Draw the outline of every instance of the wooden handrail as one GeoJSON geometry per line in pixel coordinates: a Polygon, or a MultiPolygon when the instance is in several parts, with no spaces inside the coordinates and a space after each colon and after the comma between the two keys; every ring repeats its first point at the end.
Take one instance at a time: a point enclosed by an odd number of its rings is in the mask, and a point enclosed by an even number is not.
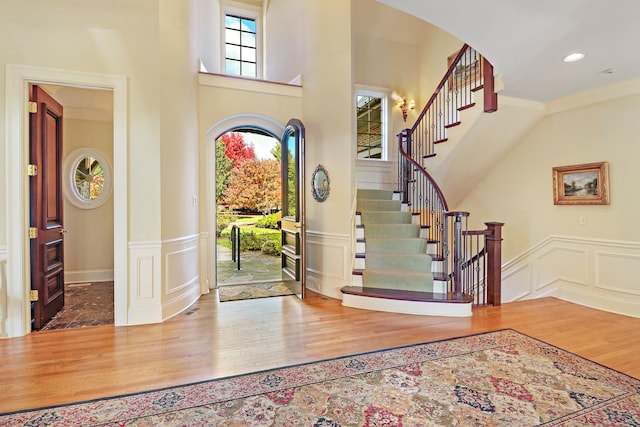
{"type": "MultiPolygon", "coordinates": [[[[436,182],[434,178],[426,171],[422,165],[415,161],[415,160],[403,147],[401,141],[399,144],[399,151],[403,157],[413,165],[423,176],[427,177],[431,184],[434,188],[443,205],[444,211],[448,211],[448,205],[445,197],[439,186],[436,182]]],[[[402,131],[399,136],[403,135],[402,131]]],[[[403,132],[408,130],[406,128],[403,132]]]]}
{"type": "Polygon", "coordinates": [[[437,86],[429,100],[428,100],[410,131],[410,134],[414,132],[424,117],[426,113],[431,107],[439,94],[444,87],[446,83],[452,75],[458,63],[469,47],[469,45],[465,43],[459,51],[454,59],[449,66],[443,77],[437,86]]]}
{"type": "Polygon", "coordinates": [[[429,239],[437,243],[436,255],[443,259],[443,275],[448,283],[448,292],[456,295],[469,294],[474,296],[478,304],[500,305],[501,223],[486,223],[488,228],[484,230],[467,230],[469,212],[450,212],[444,193],[422,163],[424,159],[435,156],[435,146],[447,140],[447,129],[460,124],[460,111],[474,106],[474,93],[482,87],[484,91],[484,112],[493,112],[497,110],[497,95],[494,90],[493,68],[486,58],[479,56],[469,45],[464,44],[453,58],[446,71],[412,127],[404,129],[398,134],[399,168],[398,182],[404,201],[412,211],[420,213],[420,224],[428,226],[429,239]],[[456,71],[468,53],[464,67],[470,66],[470,72],[461,74],[456,71]],[[470,277],[470,271],[475,271],[474,277],[470,277]]]}

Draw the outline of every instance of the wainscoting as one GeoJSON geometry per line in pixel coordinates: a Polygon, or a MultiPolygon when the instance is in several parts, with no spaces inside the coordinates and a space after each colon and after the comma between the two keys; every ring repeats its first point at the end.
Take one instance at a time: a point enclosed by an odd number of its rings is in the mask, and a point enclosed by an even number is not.
{"type": "Polygon", "coordinates": [[[640,243],[634,242],[581,238],[565,236],[550,236],[524,253],[503,265],[502,270],[502,303],[550,296],[607,311],[636,317],[640,316],[640,243]]]}
{"type": "Polygon", "coordinates": [[[0,245],[0,338],[7,336],[7,277],[6,271],[7,265],[7,252],[6,247],[0,245]]]}
{"type": "Polygon", "coordinates": [[[307,251],[307,288],[329,297],[340,299],[342,298],[340,290],[343,286],[350,285],[351,279],[351,259],[353,258],[351,250],[351,239],[349,235],[323,233],[308,230],[306,235],[307,251]]]}
{"type": "Polygon", "coordinates": [[[128,325],[160,322],[173,316],[191,305],[201,295],[199,269],[199,234],[160,242],[129,242],[129,262],[130,268],[128,292],[128,325]]]}

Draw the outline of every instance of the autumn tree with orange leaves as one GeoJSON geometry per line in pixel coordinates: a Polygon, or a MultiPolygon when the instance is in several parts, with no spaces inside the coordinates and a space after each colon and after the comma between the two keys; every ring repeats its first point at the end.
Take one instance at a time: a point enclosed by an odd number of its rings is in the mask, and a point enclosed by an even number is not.
{"type": "Polygon", "coordinates": [[[231,172],[230,182],[226,189],[223,199],[228,206],[233,209],[245,208],[252,211],[258,212],[267,213],[272,209],[279,207],[281,194],[280,162],[276,160],[267,160],[249,159],[240,163],[238,167],[234,167],[231,172]]]}

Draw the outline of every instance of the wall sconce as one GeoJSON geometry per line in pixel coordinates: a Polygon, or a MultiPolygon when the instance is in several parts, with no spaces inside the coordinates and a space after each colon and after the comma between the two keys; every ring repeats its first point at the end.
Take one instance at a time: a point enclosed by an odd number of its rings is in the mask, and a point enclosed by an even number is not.
{"type": "Polygon", "coordinates": [[[403,118],[406,123],[408,112],[415,109],[415,101],[412,99],[408,101],[406,98],[399,95],[394,91],[391,96],[396,102],[398,107],[401,109],[403,118]]]}

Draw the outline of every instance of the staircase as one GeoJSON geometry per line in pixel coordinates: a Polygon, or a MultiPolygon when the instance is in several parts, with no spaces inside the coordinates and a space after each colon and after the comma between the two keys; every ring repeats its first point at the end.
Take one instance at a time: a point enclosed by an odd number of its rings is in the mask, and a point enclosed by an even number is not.
{"type": "Polygon", "coordinates": [[[355,254],[352,285],[341,288],[344,306],[374,310],[413,314],[449,316],[472,316],[472,305],[501,305],[501,230],[503,223],[486,221],[484,230],[469,230],[468,212],[451,212],[444,195],[426,165],[438,155],[440,159],[448,159],[446,144],[449,130],[461,127],[460,113],[475,106],[476,92],[482,97],[483,111],[488,114],[497,110],[497,95],[494,89],[493,67],[465,43],[460,50],[412,127],[404,130],[398,135],[398,191],[372,190],[357,190],[355,220],[355,254]]]}
{"type": "Polygon", "coordinates": [[[411,213],[400,200],[400,193],[387,190],[369,190],[359,189],[357,193],[356,218],[355,222],[356,250],[352,280],[352,286],[342,288],[343,305],[352,307],[412,314],[454,316],[470,316],[473,298],[467,295],[456,296],[447,293],[447,284],[442,271],[442,259],[435,255],[436,242],[427,240],[427,226],[421,226],[419,222],[420,213],[411,213]]]}

